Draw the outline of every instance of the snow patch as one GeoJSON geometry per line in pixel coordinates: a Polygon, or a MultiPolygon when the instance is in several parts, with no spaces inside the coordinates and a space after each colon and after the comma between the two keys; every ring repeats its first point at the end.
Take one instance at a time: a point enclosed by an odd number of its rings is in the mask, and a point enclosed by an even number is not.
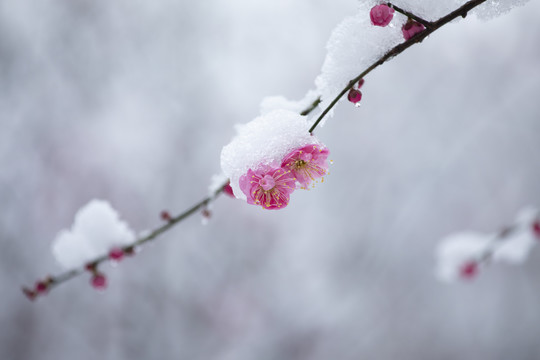
{"type": "Polygon", "coordinates": [[[52,245],[52,253],[60,265],[64,268],[69,269],[79,267],[96,258],[106,254],[114,247],[120,247],[128,245],[135,240],[135,234],[124,221],[121,221],[119,215],[107,201],[93,199],[77,212],[71,229],[65,229],[59,232],[52,245]]]}

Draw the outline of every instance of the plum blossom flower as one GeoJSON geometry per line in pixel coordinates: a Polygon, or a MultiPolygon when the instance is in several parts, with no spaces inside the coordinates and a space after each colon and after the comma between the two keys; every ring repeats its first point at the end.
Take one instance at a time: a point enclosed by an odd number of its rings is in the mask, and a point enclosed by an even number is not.
{"type": "Polygon", "coordinates": [[[384,27],[388,25],[391,21],[393,17],[394,13],[394,9],[386,5],[382,4],[375,6],[371,9],[370,14],[371,21],[373,25],[378,26],[384,27]]]}
{"type": "Polygon", "coordinates": [[[265,209],[273,210],[274,209],[280,209],[286,207],[289,201],[290,194],[295,190],[295,179],[291,171],[283,168],[274,168],[267,166],[257,170],[249,169],[247,173],[241,176],[239,180],[239,184],[241,189],[246,196],[249,204],[259,205],[265,209]]]}
{"type": "Polygon", "coordinates": [[[403,25],[402,30],[403,35],[405,40],[408,40],[418,33],[419,33],[425,30],[425,26],[413,20],[409,20],[403,25]]]}
{"type": "Polygon", "coordinates": [[[311,144],[294,150],[287,155],[282,162],[282,168],[286,169],[291,171],[295,178],[304,189],[313,181],[325,175],[328,169],[327,158],[329,154],[329,150],[328,149],[315,144],[311,144]]]}

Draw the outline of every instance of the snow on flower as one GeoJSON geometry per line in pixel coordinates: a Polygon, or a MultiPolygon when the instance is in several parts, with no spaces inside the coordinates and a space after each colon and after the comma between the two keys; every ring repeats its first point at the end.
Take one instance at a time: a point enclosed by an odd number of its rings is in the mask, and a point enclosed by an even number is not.
{"type": "Polygon", "coordinates": [[[286,155],[296,149],[311,144],[323,147],[316,137],[309,134],[309,125],[305,117],[288,110],[275,110],[256,118],[250,122],[236,126],[237,134],[228,145],[224,146],[221,153],[221,167],[224,175],[230,179],[230,184],[236,197],[240,199],[247,200],[245,193],[240,188],[240,177],[247,174],[248,170],[257,171],[267,166],[274,168],[280,168],[282,162],[286,155]]]}
{"type": "Polygon", "coordinates": [[[320,178],[327,173],[327,159],[329,151],[317,138],[309,133],[309,125],[305,117],[288,110],[274,110],[244,125],[237,125],[237,134],[230,143],[223,148],[221,155],[221,165],[224,176],[229,178],[231,187],[236,197],[245,200],[250,204],[259,205],[266,209],[278,209],[283,208],[288,204],[290,195],[296,188],[296,182],[304,189],[312,181],[320,178]]]}
{"type": "Polygon", "coordinates": [[[94,199],[77,211],[71,229],[65,229],[59,232],[52,245],[52,253],[60,265],[67,269],[78,267],[83,265],[99,256],[106,255],[112,248],[125,246],[133,242],[135,238],[135,234],[124,221],[120,220],[119,215],[111,206],[108,202],[94,199]]]}
{"type": "Polygon", "coordinates": [[[523,263],[531,250],[538,241],[533,225],[538,221],[539,214],[537,209],[527,208],[519,213],[513,225],[496,234],[486,234],[470,232],[458,233],[449,236],[442,240],[437,249],[437,268],[436,273],[438,278],[444,281],[451,281],[460,277],[467,278],[470,272],[464,271],[474,263],[474,276],[479,265],[487,261],[502,262],[513,264],[523,263]]]}
{"type": "Polygon", "coordinates": [[[295,180],[291,171],[283,168],[277,168],[266,167],[254,171],[249,169],[247,173],[240,177],[240,188],[246,196],[249,204],[259,205],[266,209],[279,209],[287,206],[289,200],[289,196],[295,189],[295,180]]]}
{"type": "Polygon", "coordinates": [[[291,171],[295,178],[304,189],[313,181],[324,176],[327,172],[328,166],[327,159],[329,154],[329,150],[316,144],[311,144],[306,146],[296,149],[286,155],[281,165],[282,167],[291,171]]]}

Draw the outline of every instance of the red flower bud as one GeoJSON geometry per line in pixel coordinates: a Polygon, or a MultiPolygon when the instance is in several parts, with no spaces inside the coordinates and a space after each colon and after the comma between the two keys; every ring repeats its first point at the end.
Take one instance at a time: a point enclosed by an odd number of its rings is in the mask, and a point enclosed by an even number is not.
{"type": "Polygon", "coordinates": [[[371,21],[373,25],[378,26],[384,27],[388,25],[391,21],[394,13],[394,9],[386,5],[383,4],[374,6],[371,10],[370,15],[371,21]]]}
{"type": "Polygon", "coordinates": [[[540,220],[538,220],[534,222],[532,226],[532,229],[537,238],[540,239],[540,220]]]}
{"type": "Polygon", "coordinates": [[[38,281],[35,286],[35,290],[36,294],[44,294],[47,292],[48,288],[48,283],[44,281],[38,281]]]}
{"type": "Polygon", "coordinates": [[[91,279],[91,286],[98,290],[103,290],[106,288],[107,284],[107,280],[104,274],[98,273],[96,272],[91,279]]]}
{"type": "Polygon", "coordinates": [[[118,261],[122,260],[123,256],[124,256],[124,252],[122,249],[118,248],[114,248],[110,250],[109,254],[109,258],[113,260],[118,261]]]}
{"type": "Polygon", "coordinates": [[[403,24],[402,31],[403,35],[406,41],[407,40],[408,40],[418,33],[422,32],[425,28],[424,25],[412,20],[407,21],[404,25],[403,24]]]}
{"type": "Polygon", "coordinates": [[[362,97],[362,93],[358,90],[354,89],[351,89],[348,94],[348,100],[353,103],[356,104],[361,101],[362,97]]]}
{"type": "Polygon", "coordinates": [[[471,279],[475,277],[477,275],[478,271],[478,263],[473,261],[465,263],[462,267],[461,266],[460,273],[461,277],[465,279],[471,279]]]}
{"type": "Polygon", "coordinates": [[[227,195],[233,198],[235,198],[235,196],[233,192],[232,187],[231,188],[230,184],[228,184],[223,188],[223,192],[227,195]]]}
{"type": "Polygon", "coordinates": [[[160,216],[162,220],[169,222],[173,219],[172,218],[169,212],[164,210],[164,211],[161,212],[160,216]]]}

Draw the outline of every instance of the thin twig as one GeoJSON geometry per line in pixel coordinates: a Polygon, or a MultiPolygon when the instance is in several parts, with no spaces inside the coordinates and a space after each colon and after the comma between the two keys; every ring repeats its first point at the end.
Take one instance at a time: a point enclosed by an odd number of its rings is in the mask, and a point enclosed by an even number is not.
{"type": "Polygon", "coordinates": [[[427,28],[431,28],[433,25],[433,23],[422,18],[412,13],[400,8],[397,6],[393,4],[389,3],[386,5],[392,8],[396,11],[406,16],[411,19],[415,20],[423,25],[427,28]]]}
{"type": "Polygon", "coordinates": [[[347,85],[332,101],[323,111],[308,131],[312,134],[314,130],[331,109],[335,106],[342,96],[346,94],[354,85],[358,81],[363,78],[373,70],[387,61],[396,56],[414,44],[422,42],[425,38],[438,29],[458,17],[465,17],[470,10],[486,1],[487,0],[471,0],[459,8],[436,21],[432,23],[430,27],[416,34],[408,40],[395,46],[355,78],[350,81],[347,85]]]}
{"type": "MultiPolygon", "coordinates": [[[[120,248],[124,253],[130,253],[134,251],[136,247],[153,240],[161,234],[165,232],[186,218],[192,215],[198,211],[206,207],[220,195],[228,184],[228,182],[218,188],[212,195],[208,196],[190,208],[176,216],[169,219],[167,223],[155,229],[148,234],[138,239],[131,244],[120,248]]],[[[45,281],[47,284],[47,291],[87,271],[87,265],[91,264],[94,269],[103,262],[109,260],[109,254],[105,254],[95,259],[90,261],[86,264],[77,268],[67,271],[56,276],[49,276],[45,281]]],[[[23,291],[26,295],[30,290],[28,288],[23,288],[23,291]]]]}
{"type": "Polygon", "coordinates": [[[517,224],[513,224],[504,228],[497,233],[493,238],[479,258],[477,263],[485,263],[489,262],[492,258],[495,251],[505,243],[508,238],[520,229],[520,228],[517,224]]]}
{"type": "Polygon", "coordinates": [[[320,103],[321,101],[320,97],[313,101],[313,102],[310,106],[301,112],[300,115],[305,116],[312,112],[320,103]]]}

